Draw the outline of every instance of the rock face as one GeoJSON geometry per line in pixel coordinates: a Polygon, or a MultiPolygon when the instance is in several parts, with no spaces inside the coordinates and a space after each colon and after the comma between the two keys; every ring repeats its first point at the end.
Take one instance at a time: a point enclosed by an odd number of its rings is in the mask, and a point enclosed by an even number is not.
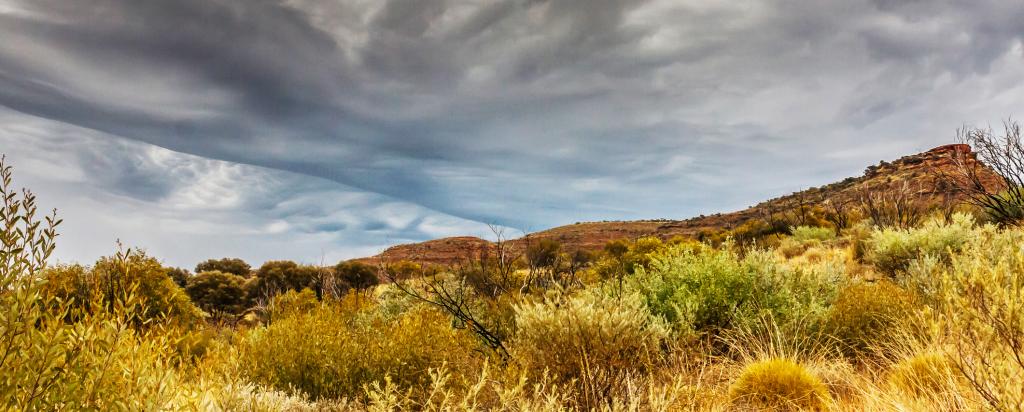
{"type": "MultiPolygon", "coordinates": [[[[529,243],[542,239],[552,239],[561,243],[564,250],[600,250],[608,241],[653,236],[668,239],[678,236],[696,238],[700,233],[731,229],[753,219],[758,219],[770,213],[795,209],[801,205],[808,207],[821,206],[825,201],[840,202],[853,200],[866,190],[874,193],[908,185],[916,192],[934,199],[947,196],[956,200],[957,194],[941,192],[935,182],[936,170],[949,170],[955,156],[965,156],[974,161],[970,146],[963,144],[950,144],[888,162],[883,161],[867,168],[862,176],[849,178],[817,188],[812,188],[766,201],[741,211],[704,216],[683,220],[658,220],[587,222],[557,227],[508,241],[508,247],[517,252],[524,250],[529,243]]],[[[379,255],[359,260],[373,264],[408,260],[420,263],[450,265],[484,253],[494,253],[496,246],[491,242],[475,237],[452,237],[418,243],[392,246],[379,255]]],[[[998,184],[997,176],[988,176],[992,184],[998,184]]]]}

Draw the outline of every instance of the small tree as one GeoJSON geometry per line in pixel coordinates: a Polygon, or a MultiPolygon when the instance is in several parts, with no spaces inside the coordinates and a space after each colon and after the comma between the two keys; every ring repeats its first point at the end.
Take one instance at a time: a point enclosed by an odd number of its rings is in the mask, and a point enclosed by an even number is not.
{"type": "Polygon", "coordinates": [[[370,265],[356,261],[344,261],[335,266],[334,271],[339,282],[358,290],[364,290],[381,283],[377,273],[377,269],[370,265]]]}
{"type": "Polygon", "coordinates": [[[194,303],[207,312],[236,314],[244,311],[247,307],[246,291],[244,287],[245,279],[235,274],[216,271],[201,272],[190,279],[186,288],[187,293],[194,303]]]}
{"type": "Polygon", "coordinates": [[[198,264],[195,269],[196,273],[216,271],[233,274],[247,278],[251,276],[252,272],[251,266],[240,258],[222,258],[220,259],[210,259],[198,264]]]}

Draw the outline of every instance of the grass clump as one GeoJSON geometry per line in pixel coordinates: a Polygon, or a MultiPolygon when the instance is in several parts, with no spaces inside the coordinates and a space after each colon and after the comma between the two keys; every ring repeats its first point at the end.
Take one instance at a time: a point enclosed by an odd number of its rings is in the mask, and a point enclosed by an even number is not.
{"type": "Polygon", "coordinates": [[[760,410],[801,410],[826,411],[831,400],[826,385],[805,366],[792,360],[781,358],[772,358],[752,363],[744,367],[738,378],[733,382],[729,389],[729,394],[734,404],[745,406],[760,410]]]}
{"type": "Polygon", "coordinates": [[[887,377],[888,383],[901,392],[909,396],[916,397],[934,396],[949,390],[956,385],[957,374],[952,363],[944,354],[932,351],[926,351],[901,360],[892,366],[887,377]]]}

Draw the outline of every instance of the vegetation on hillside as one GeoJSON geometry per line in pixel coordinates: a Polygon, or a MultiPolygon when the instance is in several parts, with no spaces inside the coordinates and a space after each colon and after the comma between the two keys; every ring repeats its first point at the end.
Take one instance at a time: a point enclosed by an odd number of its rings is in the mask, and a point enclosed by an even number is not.
{"type": "Polygon", "coordinates": [[[14,191],[11,168],[0,163],[0,400],[5,410],[370,410],[479,411],[880,410],[1022,410],[1024,397],[1024,232],[1003,203],[992,211],[983,203],[961,209],[892,192],[872,194],[850,204],[800,208],[698,240],[647,238],[609,242],[601,252],[576,251],[546,238],[521,249],[500,241],[484,253],[469,253],[460,266],[430,267],[409,262],[345,263],[324,267],[272,260],[255,269],[238,259],[214,259],[198,264],[194,273],[162,266],[156,258],[134,249],[123,249],[90,265],[47,266],[60,222],[55,216],[38,217],[32,193],[14,191]]]}

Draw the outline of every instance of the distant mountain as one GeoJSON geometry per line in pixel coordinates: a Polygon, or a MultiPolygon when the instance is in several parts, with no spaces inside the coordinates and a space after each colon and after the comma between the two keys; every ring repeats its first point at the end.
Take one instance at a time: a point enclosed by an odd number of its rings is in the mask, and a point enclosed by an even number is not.
{"type": "MultiPolygon", "coordinates": [[[[949,170],[953,155],[957,153],[967,154],[973,160],[969,145],[954,144],[941,146],[919,154],[906,156],[891,162],[882,162],[867,168],[862,176],[849,178],[820,187],[815,187],[760,203],[744,210],[697,217],[684,220],[653,220],[586,222],[557,227],[509,240],[510,248],[521,251],[528,242],[543,239],[553,239],[561,243],[564,250],[599,250],[609,241],[620,239],[634,239],[646,236],[655,236],[665,239],[676,237],[698,238],[700,234],[733,229],[753,219],[760,219],[770,214],[791,212],[796,209],[822,206],[828,201],[835,203],[851,202],[865,192],[882,193],[908,187],[934,202],[956,200],[957,194],[940,191],[934,181],[937,170],[949,170]]],[[[467,257],[495,246],[491,242],[474,236],[444,238],[417,243],[399,245],[388,248],[380,255],[359,259],[367,263],[394,262],[402,260],[445,265],[457,263],[467,257]]],[[[997,177],[993,174],[990,178],[994,185],[997,177]]]]}

